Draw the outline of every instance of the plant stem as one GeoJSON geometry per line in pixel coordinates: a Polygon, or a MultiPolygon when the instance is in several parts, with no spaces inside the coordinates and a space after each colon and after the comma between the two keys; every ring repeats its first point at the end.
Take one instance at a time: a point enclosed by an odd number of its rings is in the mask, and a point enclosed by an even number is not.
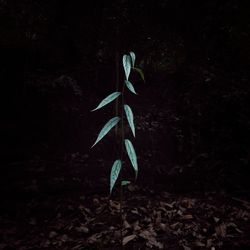
{"type": "MultiPolygon", "coordinates": [[[[116,91],[119,91],[120,76],[120,72],[119,69],[120,65],[119,60],[120,60],[119,47],[119,25],[117,22],[116,27],[116,46],[115,59],[116,77],[116,91]]],[[[120,100],[116,99],[115,104],[115,116],[117,116],[119,111],[119,101],[120,100]]],[[[115,126],[115,134],[117,138],[118,136],[118,126],[115,126]]]]}
{"type": "Polygon", "coordinates": [[[120,246],[121,250],[123,250],[123,213],[122,208],[123,192],[122,185],[122,181],[121,179],[120,186],[120,212],[119,210],[120,216],[120,246]]]}
{"type": "MultiPolygon", "coordinates": [[[[121,104],[121,151],[120,156],[121,162],[123,161],[124,147],[124,111],[124,93],[125,87],[124,89],[125,83],[123,83],[121,98],[122,99],[121,104]]],[[[122,177],[122,170],[120,173],[121,182],[120,180],[120,212],[120,230],[121,250],[123,249],[123,229],[123,211],[122,206],[123,196],[122,177]]]]}

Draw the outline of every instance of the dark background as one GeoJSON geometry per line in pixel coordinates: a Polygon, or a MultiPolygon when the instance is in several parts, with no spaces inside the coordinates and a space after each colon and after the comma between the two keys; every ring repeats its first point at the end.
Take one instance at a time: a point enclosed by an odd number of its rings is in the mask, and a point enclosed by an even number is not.
{"type": "MultiPolygon", "coordinates": [[[[70,196],[97,193],[106,195],[108,191],[108,179],[110,168],[115,156],[114,140],[111,133],[91,151],[90,148],[103,124],[112,116],[113,110],[111,106],[92,114],[90,110],[108,94],[115,91],[117,55],[120,62],[123,54],[133,50],[136,55],[136,65],[144,71],[146,82],[142,81],[136,73],[132,73],[131,79],[139,95],[135,97],[127,93],[127,99],[134,111],[137,135],[134,141],[139,163],[139,174],[138,185],[175,193],[215,192],[224,193],[249,199],[250,123],[250,78],[250,9],[247,1],[222,1],[216,0],[204,1],[170,0],[148,1],[129,0],[105,1],[73,1],[39,0],[14,1],[0,0],[0,81],[1,85],[0,98],[0,145],[1,165],[0,190],[3,201],[3,211],[11,211],[14,207],[39,197],[70,196]]],[[[120,63],[120,79],[124,72],[120,63]]],[[[131,170],[129,166],[127,170],[129,176],[131,170]]]]}

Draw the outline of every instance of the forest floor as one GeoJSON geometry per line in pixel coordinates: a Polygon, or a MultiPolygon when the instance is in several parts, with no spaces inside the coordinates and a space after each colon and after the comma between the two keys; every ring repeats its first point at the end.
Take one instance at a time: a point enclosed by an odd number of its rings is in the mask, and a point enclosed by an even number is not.
{"type": "MultiPolygon", "coordinates": [[[[12,193],[7,189],[8,197],[1,197],[0,236],[0,250],[20,249],[24,250],[31,249],[120,249],[120,205],[118,192],[116,189],[111,198],[107,196],[108,190],[108,183],[107,178],[97,178],[94,182],[85,177],[72,164],[69,171],[68,164],[60,164],[60,174],[55,174],[59,169],[54,162],[26,162],[26,168],[33,177],[35,172],[41,177],[29,179],[30,185],[26,185],[24,180],[15,180],[15,184],[9,183],[8,187],[13,187],[12,193]]],[[[250,202],[238,197],[234,197],[226,193],[218,193],[214,192],[200,193],[196,192],[181,194],[168,193],[163,186],[158,185],[156,190],[148,187],[143,187],[142,182],[137,185],[130,185],[124,188],[124,193],[122,205],[123,217],[123,239],[124,249],[182,249],[186,250],[195,249],[223,249],[227,250],[234,249],[249,249],[250,243],[249,236],[250,202]]]]}
{"type": "MultiPolygon", "coordinates": [[[[60,142],[52,146],[55,150],[50,150],[48,145],[39,142],[36,153],[32,145],[26,148],[21,145],[19,140],[15,140],[6,151],[10,152],[15,155],[14,149],[20,153],[30,151],[31,155],[25,159],[11,157],[2,164],[4,169],[1,179],[0,250],[33,250],[58,249],[62,250],[113,249],[120,249],[120,204],[118,188],[115,188],[114,193],[109,198],[109,167],[114,159],[115,149],[109,146],[112,142],[112,136],[108,136],[91,152],[90,147],[108,114],[90,114],[89,110],[96,105],[95,100],[99,99],[87,92],[88,99],[81,107],[81,126],[75,130],[70,127],[72,141],[68,138],[65,144],[69,147],[71,142],[76,143],[82,150],[60,152],[60,142]]],[[[223,176],[223,172],[213,172],[208,176],[206,170],[200,171],[194,163],[188,166],[182,165],[176,161],[178,154],[175,143],[171,134],[178,133],[175,126],[181,119],[174,113],[175,97],[168,99],[166,88],[158,89],[153,86],[142,87],[139,96],[133,99],[127,99],[134,105],[137,134],[135,143],[139,164],[139,177],[137,182],[124,187],[122,206],[123,223],[122,230],[124,249],[149,249],[188,250],[205,249],[242,250],[250,248],[250,203],[248,195],[243,192],[232,192],[226,186],[220,185],[226,183],[223,176]]],[[[208,166],[209,159],[201,153],[200,161],[196,164],[203,169],[208,166]]],[[[60,124],[60,119],[51,133],[54,137],[60,124]]],[[[229,187],[235,180],[233,176],[228,182],[229,187]]],[[[32,132],[28,128],[23,137],[32,132]]],[[[128,176],[133,176],[131,171],[128,176]]]]}

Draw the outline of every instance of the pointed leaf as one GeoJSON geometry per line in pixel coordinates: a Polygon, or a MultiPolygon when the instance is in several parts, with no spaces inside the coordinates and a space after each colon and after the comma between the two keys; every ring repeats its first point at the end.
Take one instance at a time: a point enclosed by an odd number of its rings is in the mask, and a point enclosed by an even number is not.
{"type": "Polygon", "coordinates": [[[125,73],[126,80],[128,80],[130,74],[131,68],[131,57],[128,55],[123,55],[123,66],[125,73]]]}
{"type": "Polygon", "coordinates": [[[92,146],[93,147],[109,132],[120,120],[120,118],[119,117],[115,117],[111,119],[104,125],[104,126],[100,132],[95,142],[92,146]]]}
{"type": "Polygon", "coordinates": [[[135,67],[133,69],[138,72],[144,82],[145,82],[145,79],[143,71],[139,68],[135,67]]]}
{"type": "Polygon", "coordinates": [[[121,168],[122,163],[121,160],[116,160],[113,164],[110,175],[110,195],[112,191],[112,190],[119,175],[121,168]]]}
{"type": "Polygon", "coordinates": [[[130,107],[128,107],[130,106],[126,104],[125,103],[124,108],[126,115],[127,119],[131,129],[134,136],[135,138],[135,133],[134,118],[133,113],[130,107]]]}
{"type": "Polygon", "coordinates": [[[125,140],[125,144],[126,150],[127,152],[132,165],[135,171],[136,177],[137,179],[138,170],[137,157],[133,146],[130,140],[126,139],[125,140]]]}
{"type": "Polygon", "coordinates": [[[131,58],[132,63],[132,67],[136,66],[135,65],[135,61],[136,57],[134,52],[130,51],[129,53],[131,58]]]}
{"type": "Polygon", "coordinates": [[[130,91],[136,95],[138,94],[136,93],[133,85],[130,81],[125,80],[125,83],[127,87],[130,91]]]}
{"type": "Polygon", "coordinates": [[[90,111],[93,111],[97,110],[108,104],[118,97],[121,93],[122,92],[115,92],[109,95],[101,101],[97,107],[94,109],[90,111]]]}
{"type": "Polygon", "coordinates": [[[123,181],[122,181],[121,185],[124,186],[125,186],[131,183],[130,181],[125,180],[123,181]]]}

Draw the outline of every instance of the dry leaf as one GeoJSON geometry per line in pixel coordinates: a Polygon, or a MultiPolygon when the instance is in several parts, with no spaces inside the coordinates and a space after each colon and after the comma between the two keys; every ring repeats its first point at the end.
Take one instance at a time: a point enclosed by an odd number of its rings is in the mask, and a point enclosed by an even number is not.
{"type": "Polygon", "coordinates": [[[219,236],[223,238],[226,237],[226,232],[227,228],[225,224],[223,223],[215,227],[215,229],[217,236],[219,236]]]}
{"type": "Polygon", "coordinates": [[[174,229],[178,228],[176,227],[181,223],[177,222],[175,223],[170,225],[170,228],[174,229]]]}
{"type": "Polygon", "coordinates": [[[156,211],[156,215],[155,224],[158,225],[161,223],[161,213],[159,210],[157,213],[156,211]]]}
{"type": "Polygon", "coordinates": [[[101,234],[99,233],[95,233],[97,234],[94,234],[87,239],[87,242],[91,244],[96,243],[101,236],[101,234]]]}
{"type": "Polygon", "coordinates": [[[83,226],[76,227],[75,230],[80,233],[88,233],[89,231],[89,230],[86,226],[82,225],[83,226]]]}
{"type": "Polygon", "coordinates": [[[133,234],[134,235],[130,235],[123,238],[122,243],[124,245],[125,245],[130,241],[136,238],[137,236],[133,234]]]}
{"type": "Polygon", "coordinates": [[[137,222],[133,223],[133,227],[134,231],[138,231],[142,229],[141,228],[139,225],[139,221],[135,221],[137,222]]]}
{"type": "Polygon", "coordinates": [[[209,248],[213,245],[212,244],[213,240],[211,239],[207,239],[206,247],[209,248]]]}
{"type": "Polygon", "coordinates": [[[192,218],[194,217],[190,214],[185,214],[187,215],[183,215],[181,218],[181,219],[186,220],[194,219],[192,218]]]}
{"type": "Polygon", "coordinates": [[[220,219],[216,217],[213,217],[214,221],[217,223],[218,223],[220,219]]]}
{"type": "Polygon", "coordinates": [[[174,206],[175,202],[169,203],[160,201],[160,206],[163,207],[167,207],[172,209],[174,206]]]}
{"type": "Polygon", "coordinates": [[[126,229],[131,228],[131,226],[126,219],[125,221],[124,219],[123,227],[126,229]]]}
{"type": "Polygon", "coordinates": [[[182,245],[183,249],[186,250],[192,250],[192,249],[184,245],[182,245]]]}
{"type": "Polygon", "coordinates": [[[194,244],[194,245],[198,247],[202,247],[207,246],[205,244],[199,241],[195,241],[194,244]]]}
{"type": "Polygon", "coordinates": [[[115,209],[116,210],[120,210],[120,203],[115,201],[110,200],[109,203],[111,208],[115,209]]]}

